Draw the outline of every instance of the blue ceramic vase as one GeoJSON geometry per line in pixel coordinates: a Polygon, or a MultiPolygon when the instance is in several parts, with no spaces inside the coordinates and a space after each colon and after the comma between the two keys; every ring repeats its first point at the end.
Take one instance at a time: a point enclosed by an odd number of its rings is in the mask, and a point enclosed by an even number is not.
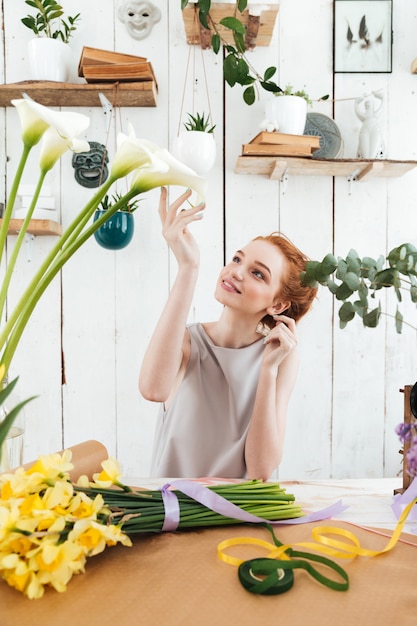
{"type": "MultiPolygon", "coordinates": [[[[94,232],[94,236],[99,245],[110,250],[118,250],[122,249],[128,245],[132,239],[134,231],[134,218],[133,214],[126,211],[117,211],[94,232]]],[[[96,210],[94,217],[94,222],[106,212],[102,210],[96,210]]]]}

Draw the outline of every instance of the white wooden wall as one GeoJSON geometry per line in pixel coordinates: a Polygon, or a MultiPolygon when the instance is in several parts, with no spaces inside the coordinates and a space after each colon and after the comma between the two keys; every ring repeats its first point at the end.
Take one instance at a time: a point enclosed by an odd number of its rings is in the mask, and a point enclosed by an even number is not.
{"type": "MultiPolygon", "coordinates": [[[[146,194],[135,216],[135,237],[127,248],[118,252],[105,251],[91,239],[71,260],[45,294],[31,320],[12,365],[11,376],[20,375],[19,396],[39,395],[26,409],[25,461],[93,437],[103,442],[121,461],[125,475],[148,476],[157,407],[141,398],[136,385],[142,356],[175,272],[160,232],[157,212],[158,190],[146,194]]],[[[417,244],[417,169],[398,179],[382,179],[350,185],[344,178],[293,176],[286,185],[258,176],[235,175],[234,166],[242,146],[258,132],[263,113],[264,96],[250,108],[243,103],[240,88],[223,87],[220,57],[197,48],[193,53],[199,79],[194,88],[195,110],[208,109],[202,58],[210,89],[209,102],[216,125],[217,162],[210,176],[206,216],[193,230],[201,246],[202,269],[190,318],[205,321],[215,318],[220,311],[212,296],[217,275],[226,256],[255,236],[280,229],[313,259],[331,251],[344,256],[353,247],[362,255],[378,255],[407,240],[417,244]]],[[[403,417],[402,385],[415,383],[417,359],[415,332],[408,330],[398,337],[390,320],[374,330],[363,329],[359,322],[340,332],[331,297],[322,290],[311,314],[300,324],[302,367],[290,409],[285,456],[279,472],[280,478],[363,477],[394,476],[400,469],[399,445],[393,428],[403,417]]],[[[328,92],[335,100],[314,104],[313,110],[334,117],[343,135],[345,158],[355,158],[360,123],[353,111],[353,98],[380,88],[387,90],[384,117],[389,159],[417,159],[417,77],[410,73],[410,64],[417,55],[417,9],[414,0],[394,2],[393,72],[389,74],[332,74],[333,0],[282,0],[272,44],[248,54],[260,72],[270,65],[279,66],[279,83],[306,89],[314,99],[328,92]]],[[[115,15],[117,0],[63,0],[67,14],[82,13],[82,21],[71,44],[74,57],[73,81],[77,83],[76,69],[83,44],[146,56],[152,62],[159,85],[157,108],[122,108],[113,118],[109,136],[101,108],[79,109],[92,119],[84,139],[107,143],[110,154],[114,154],[116,132],[132,123],[138,135],[170,148],[179,126],[182,95],[186,88],[185,110],[192,110],[191,74],[185,88],[185,72],[188,56],[179,0],[154,0],[163,16],[145,41],[131,39],[115,15]]],[[[27,7],[13,0],[5,0],[0,65],[2,81],[8,83],[30,79],[26,47],[31,33],[19,23],[27,7]]],[[[91,191],[76,184],[69,153],[48,177],[65,227],[90,198],[91,191]]],[[[20,127],[14,107],[0,110],[0,201],[4,201],[20,154],[20,127]]],[[[40,236],[25,246],[10,299],[11,304],[56,239],[40,236]]],[[[36,162],[27,169],[24,182],[35,183],[37,176],[36,162]]],[[[409,307],[408,317],[417,321],[415,308],[409,307]]],[[[171,198],[181,191],[171,187],[171,198]]]]}

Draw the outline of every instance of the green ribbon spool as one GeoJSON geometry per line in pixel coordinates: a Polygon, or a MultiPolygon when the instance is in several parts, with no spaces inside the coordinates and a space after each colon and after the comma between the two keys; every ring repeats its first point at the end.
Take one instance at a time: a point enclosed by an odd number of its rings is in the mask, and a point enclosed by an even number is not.
{"type": "Polygon", "coordinates": [[[277,564],[283,562],[268,558],[256,558],[244,562],[239,566],[238,571],[239,580],[244,588],[253,593],[265,595],[277,595],[286,592],[293,586],[294,580],[294,575],[292,570],[285,570],[277,564]],[[264,579],[259,579],[257,575],[266,576],[264,579]]]}
{"type": "MultiPolygon", "coordinates": [[[[292,558],[285,560],[269,558],[256,558],[243,562],[238,569],[239,579],[244,588],[253,593],[265,595],[276,595],[286,592],[294,585],[294,569],[304,569],[318,582],[336,591],[346,591],[349,587],[349,580],[348,575],[343,568],[333,561],[325,557],[311,553],[289,549],[285,552],[292,558]],[[334,571],[340,576],[341,581],[335,580],[324,575],[313,566],[310,561],[317,562],[334,571]],[[266,578],[258,578],[262,575],[266,578]]],[[[272,527],[268,524],[264,524],[271,534],[275,545],[282,546],[274,534],[272,527]]]]}

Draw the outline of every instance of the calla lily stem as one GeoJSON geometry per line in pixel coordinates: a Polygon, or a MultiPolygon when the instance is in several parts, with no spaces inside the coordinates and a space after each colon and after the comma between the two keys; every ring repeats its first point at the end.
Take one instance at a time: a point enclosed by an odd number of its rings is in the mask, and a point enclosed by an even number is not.
{"type": "Polygon", "coordinates": [[[36,206],[43,183],[45,178],[46,172],[41,172],[32,200],[18,235],[16,242],[10,257],[8,260],[7,267],[0,292],[0,320],[2,316],[9,286],[16,263],[24,239],[34,210],[36,206]]]}
{"type": "Polygon", "coordinates": [[[53,279],[63,266],[88,238],[124,204],[139,194],[138,190],[130,191],[116,203],[102,216],[80,234],[83,225],[89,220],[96,209],[101,199],[114,181],[110,180],[100,190],[84,210],[82,220],[79,216],[64,232],[62,238],[51,251],[27,287],[0,335],[0,350],[7,343],[0,361],[5,365],[7,371],[26,325],[39,299],[53,279]],[[62,239],[66,245],[62,246],[62,239]]]}
{"type": "Polygon", "coordinates": [[[24,144],[20,160],[13,183],[9,194],[3,218],[2,225],[0,229],[0,264],[4,252],[5,244],[7,237],[7,233],[12,213],[23,172],[32,147],[24,144]]]}

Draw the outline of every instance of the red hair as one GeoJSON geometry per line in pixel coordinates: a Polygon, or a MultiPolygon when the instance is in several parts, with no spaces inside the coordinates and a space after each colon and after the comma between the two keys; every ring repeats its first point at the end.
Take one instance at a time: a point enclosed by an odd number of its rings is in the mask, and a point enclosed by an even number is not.
{"type": "MultiPolygon", "coordinates": [[[[254,239],[271,243],[279,249],[283,255],[286,261],[286,274],[282,279],[279,294],[277,294],[282,301],[290,301],[290,307],[282,313],[298,321],[309,311],[316,296],[318,289],[302,285],[300,276],[301,272],[305,270],[306,263],[310,259],[303,253],[284,235],[278,232],[275,232],[267,236],[259,236],[254,239]]],[[[267,315],[262,319],[262,323],[271,328],[276,325],[271,316],[267,315]]]]}

